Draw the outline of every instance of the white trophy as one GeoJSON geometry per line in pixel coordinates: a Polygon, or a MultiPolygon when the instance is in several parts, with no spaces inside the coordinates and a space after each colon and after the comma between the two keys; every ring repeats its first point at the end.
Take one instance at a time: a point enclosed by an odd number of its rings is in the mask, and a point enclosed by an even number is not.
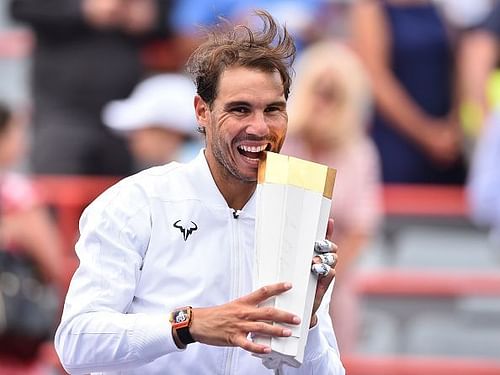
{"type": "Polygon", "coordinates": [[[293,288],[285,293],[268,300],[262,305],[275,307],[295,314],[301,318],[301,325],[288,325],[292,332],[291,337],[254,337],[254,342],[270,346],[272,350],[270,354],[260,355],[266,368],[278,369],[283,363],[297,368],[302,364],[309,328],[317,281],[317,277],[311,273],[311,261],[314,254],[315,241],[325,239],[336,172],[327,166],[276,153],[268,152],[259,165],[257,191],[255,288],[279,282],[292,282],[293,288]]]}

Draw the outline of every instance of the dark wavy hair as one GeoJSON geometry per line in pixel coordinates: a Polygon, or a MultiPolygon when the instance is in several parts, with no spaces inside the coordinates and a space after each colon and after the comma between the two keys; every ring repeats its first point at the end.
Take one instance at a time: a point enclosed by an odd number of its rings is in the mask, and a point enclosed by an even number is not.
{"type": "Polygon", "coordinates": [[[187,71],[192,77],[197,89],[197,94],[211,107],[217,95],[219,77],[226,68],[233,66],[239,66],[258,69],[267,72],[279,72],[283,84],[284,96],[288,99],[291,84],[292,66],[296,53],[296,49],[293,39],[285,26],[280,27],[271,15],[263,10],[256,10],[255,14],[263,21],[263,30],[253,30],[249,27],[244,25],[232,25],[229,21],[222,19],[220,23],[211,29],[207,29],[207,40],[194,51],[187,62],[187,71]]]}

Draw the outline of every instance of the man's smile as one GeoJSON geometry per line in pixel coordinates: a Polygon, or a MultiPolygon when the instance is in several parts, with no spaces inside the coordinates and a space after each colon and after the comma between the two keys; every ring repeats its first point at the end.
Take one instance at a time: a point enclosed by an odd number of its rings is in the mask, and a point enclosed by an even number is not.
{"type": "Polygon", "coordinates": [[[240,154],[247,158],[254,159],[258,160],[262,155],[262,151],[267,151],[271,149],[271,144],[269,143],[264,143],[266,144],[256,145],[241,145],[237,146],[237,149],[240,154]]]}

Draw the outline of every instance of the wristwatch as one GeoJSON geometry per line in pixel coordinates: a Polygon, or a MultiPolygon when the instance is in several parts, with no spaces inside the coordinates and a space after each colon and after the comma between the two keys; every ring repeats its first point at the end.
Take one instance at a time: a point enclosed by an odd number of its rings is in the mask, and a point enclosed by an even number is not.
{"type": "Polygon", "coordinates": [[[192,308],[190,305],[185,307],[177,308],[170,313],[170,321],[172,328],[176,333],[179,340],[184,346],[186,346],[191,343],[196,342],[191,335],[189,329],[192,323],[193,315],[192,308]]]}

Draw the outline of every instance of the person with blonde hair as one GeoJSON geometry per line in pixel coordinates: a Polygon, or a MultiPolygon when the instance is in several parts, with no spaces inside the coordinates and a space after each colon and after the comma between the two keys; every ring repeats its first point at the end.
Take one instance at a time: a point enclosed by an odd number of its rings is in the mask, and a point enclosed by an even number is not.
{"type": "MultiPolygon", "coordinates": [[[[361,63],[355,54],[344,44],[334,41],[325,41],[314,44],[305,50],[296,68],[297,74],[289,106],[289,123],[288,136],[283,149],[284,153],[329,165],[337,169],[337,180],[335,186],[331,214],[335,219],[335,228],[336,238],[343,256],[337,267],[337,285],[335,293],[337,298],[331,306],[342,305],[343,312],[350,303],[344,297],[342,284],[347,283],[349,276],[348,270],[353,266],[361,251],[375,231],[381,216],[380,201],[381,175],[378,155],[374,144],[367,134],[366,127],[371,111],[372,99],[369,80],[361,63]]],[[[349,346],[348,342],[354,333],[342,334],[347,330],[352,331],[347,324],[341,324],[336,323],[337,336],[344,352],[349,346]]]]}

